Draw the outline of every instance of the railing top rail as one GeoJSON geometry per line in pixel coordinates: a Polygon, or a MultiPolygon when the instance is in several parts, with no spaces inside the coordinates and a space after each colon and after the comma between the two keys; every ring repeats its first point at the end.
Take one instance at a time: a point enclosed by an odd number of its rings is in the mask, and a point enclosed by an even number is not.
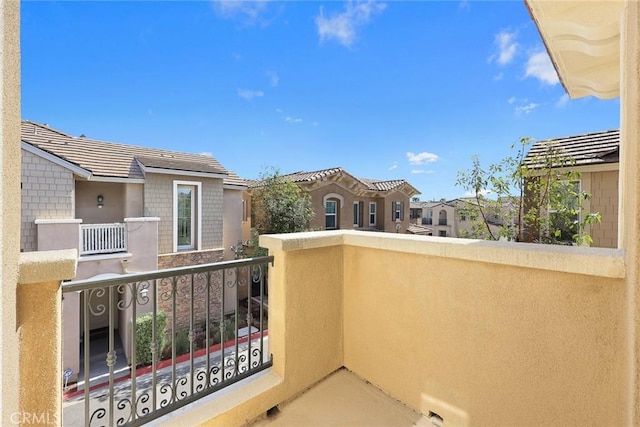
{"type": "Polygon", "coordinates": [[[131,273],[103,279],[85,279],[66,282],[62,283],[62,292],[71,292],[89,289],[119,285],[125,283],[141,282],[186,274],[190,274],[211,271],[216,271],[239,267],[268,263],[274,264],[274,256],[264,256],[244,259],[225,261],[194,266],[189,266],[139,273],[131,273]]]}

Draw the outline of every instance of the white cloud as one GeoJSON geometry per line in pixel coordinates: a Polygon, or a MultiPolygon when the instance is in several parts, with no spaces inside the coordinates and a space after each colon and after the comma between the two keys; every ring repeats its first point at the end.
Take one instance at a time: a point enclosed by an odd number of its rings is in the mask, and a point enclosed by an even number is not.
{"type": "Polygon", "coordinates": [[[559,79],[551,61],[546,51],[541,51],[530,54],[525,66],[526,71],[525,73],[525,77],[533,77],[548,85],[554,85],[559,83],[559,79]]]}
{"type": "Polygon", "coordinates": [[[497,48],[497,52],[489,58],[491,61],[495,60],[500,65],[507,65],[513,60],[518,50],[518,44],[516,41],[517,32],[510,32],[505,29],[494,36],[494,44],[497,48]]]}
{"type": "Polygon", "coordinates": [[[282,109],[278,108],[277,107],[275,111],[278,113],[282,113],[284,111],[282,109]]]}
{"type": "Polygon", "coordinates": [[[271,86],[273,87],[277,87],[279,83],[279,77],[277,73],[271,71],[267,71],[267,73],[266,73],[269,78],[271,86]]]}
{"type": "Polygon", "coordinates": [[[439,156],[435,154],[427,152],[414,153],[412,152],[407,152],[406,155],[408,159],[410,164],[415,165],[420,165],[426,163],[431,163],[436,162],[439,158],[439,156]]]}
{"type": "Polygon", "coordinates": [[[504,72],[501,72],[497,74],[493,77],[494,82],[495,81],[499,81],[503,79],[504,77],[504,72]]]}
{"type": "Polygon", "coordinates": [[[528,104],[516,107],[515,109],[515,113],[519,115],[525,113],[523,114],[528,114],[540,106],[540,104],[534,103],[532,102],[528,104]]]}
{"type": "Polygon", "coordinates": [[[315,121],[312,123],[312,127],[313,126],[315,127],[319,125],[319,122],[315,121]]]}
{"type": "Polygon", "coordinates": [[[432,170],[411,170],[411,173],[414,174],[431,174],[435,172],[432,170]]]}
{"type": "Polygon", "coordinates": [[[241,98],[248,100],[252,100],[253,98],[262,97],[264,96],[264,92],[260,90],[237,89],[237,95],[241,98]]]}
{"type": "Polygon", "coordinates": [[[381,3],[371,0],[365,0],[356,2],[350,1],[346,2],[344,12],[335,14],[329,17],[325,17],[322,6],[315,20],[316,27],[321,42],[328,40],[334,40],[347,47],[352,46],[356,39],[356,33],[358,28],[366,24],[370,21],[372,15],[382,12],[386,7],[386,3],[381,3]]]}
{"type": "Polygon", "coordinates": [[[199,154],[204,156],[213,157],[212,153],[210,152],[203,152],[199,153],[199,154]]]}
{"type": "Polygon", "coordinates": [[[213,2],[215,11],[221,16],[228,19],[238,18],[243,20],[246,24],[251,25],[255,24],[259,20],[266,10],[268,5],[268,0],[256,0],[252,1],[236,0],[217,0],[213,2]]]}
{"type": "Polygon", "coordinates": [[[303,121],[301,118],[289,117],[289,116],[285,118],[285,121],[289,123],[299,123],[303,121]]]}
{"type": "Polygon", "coordinates": [[[564,107],[569,103],[570,99],[570,97],[566,94],[564,94],[556,101],[555,106],[555,107],[559,108],[563,108],[564,107]]]}
{"type": "Polygon", "coordinates": [[[468,11],[471,9],[470,3],[469,0],[463,0],[459,3],[458,8],[459,10],[468,11]]]}
{"type": "Polygon", "coordinates": [[[393,171],[393,170],[397,169],[398,165],[398,162],[394,162],[393,165],[391,165],[388,169],[389,171],[393,171]]]}
{"type": "Polygon", "coordinates": [[[510,104],[513,104],[516,100],[516,98],[517,97],[513,96],[511,97],[506,101],[510,104]]]}

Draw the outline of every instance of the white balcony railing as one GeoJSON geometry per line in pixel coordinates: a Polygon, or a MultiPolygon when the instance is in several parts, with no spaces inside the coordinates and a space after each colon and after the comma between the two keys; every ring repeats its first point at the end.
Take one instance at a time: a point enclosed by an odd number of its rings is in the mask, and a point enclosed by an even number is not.
{"type": "Polygon", "coordinates": [[[110,224],[82,224],[81,227],[79,251],[80,256],[86,255],[125,252],[127,251],[127,233],[126,224],[116,223],[110,224]]]}

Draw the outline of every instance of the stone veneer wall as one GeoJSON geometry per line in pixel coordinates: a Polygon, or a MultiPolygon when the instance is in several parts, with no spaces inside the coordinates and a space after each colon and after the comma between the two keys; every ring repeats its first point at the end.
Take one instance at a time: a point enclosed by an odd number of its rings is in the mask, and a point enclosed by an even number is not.
{"type": "Polygon", "coordinates": [[[22,252],[37,251],[37,230],[34,219],[70,219],[74,217],[73,206],[74,181],[72,173],[68,170],[56,164],[25,150],[21,150],[22,157],[21,164],[21,181],[22,185],[21,198],[21,230],[20,247],[22,252]]]}
{"type": "Polygon", "coordinates": [[[202,245],[201,250],[215,249],[223,247],[223,184],[222,179],[218,179],[147,173],[145,178],[144,191],[144,216],[160,217],[158,232],[158,254],[164,254],[173,252],[173,181],[189,181],[201,183],[202,197],[202,230],[196,230],[202,234],[202,245]]]}
{"type": "MultiPolygon", "coordinates": [[[[207,251],[193,251],[158,255],[158,270],[194,265],[199,265],[221,261],[223,257],[223,249],[207,251]]],[[[176,328],[178,332],[188,330],[190,323],[191,303],[192,299],[190,283],[187,275],[184,281],[178,281],[176,304],[176,328]]],[[[204,278],[194,277],[195,298],[193,298],[194,304],[194,325],[205,322],[207,309],[206,298],[206,291],[204,287],[204,278]]],[[[173,299],[171,293],[171,282],[158,282],[158,307],[167,314],[167,331],[172,331],[173,313],[173,299]]],[[[212,320],[220,318],[220,300],[214,297],[212,292],[212,300],[209,305],[210,316],[212,320]]]]}

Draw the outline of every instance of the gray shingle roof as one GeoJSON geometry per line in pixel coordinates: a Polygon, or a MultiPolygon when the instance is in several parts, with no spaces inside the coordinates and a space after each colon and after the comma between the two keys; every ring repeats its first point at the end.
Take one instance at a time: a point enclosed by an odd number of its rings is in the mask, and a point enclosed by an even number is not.
{"type": "Polygon", "coordinates": [[[531,148],[523,161],[524,165],[530,167],[536,167],[536,157],[543,155],[545,151],[551,144],[569,158],[575,159],[575,166],[611,163],[617,163],[619,160],[620,130],[609,130],[600,132],[590,133],[560,138],[536,141],[531,148]]]}
{"type": "Polygon", "coordinates": [[[22,141],[23,141],[89,171],[95,176],[132,179],[140,179],[144,177],[138,162],[139,160],[144,166],[176,170],[178,176],[181,171],[225,174],[224,183],[228,185],[247,186],[246,182],[234,173],[226,169],[212,156],[171,151],[96,140],[83,137],[75,137],[41,124],[30,121],[22,120],[22,141]]]}

